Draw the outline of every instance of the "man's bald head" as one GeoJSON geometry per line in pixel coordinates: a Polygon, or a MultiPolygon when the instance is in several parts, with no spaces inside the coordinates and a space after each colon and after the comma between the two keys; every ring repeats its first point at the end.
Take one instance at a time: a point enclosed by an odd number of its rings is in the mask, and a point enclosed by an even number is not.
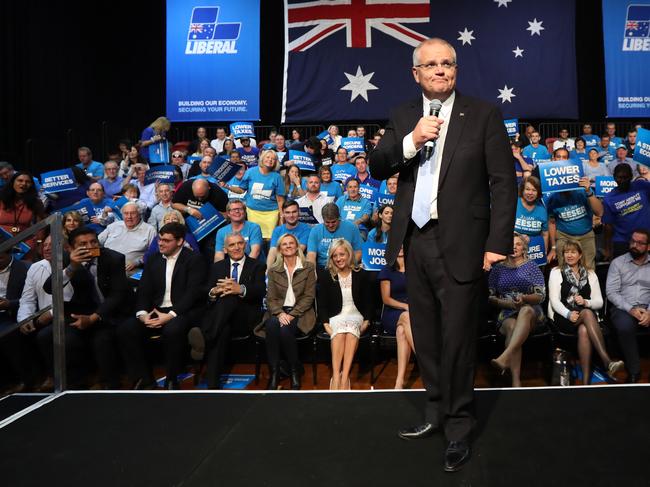
{"type": "Polygon", "coordinates": [[[208,181],[204,179],[196,179],[192,184],[192,191],[195,197],[201,199],[205,199],[208,195],[210,190],[210,186],[208,181]]]}

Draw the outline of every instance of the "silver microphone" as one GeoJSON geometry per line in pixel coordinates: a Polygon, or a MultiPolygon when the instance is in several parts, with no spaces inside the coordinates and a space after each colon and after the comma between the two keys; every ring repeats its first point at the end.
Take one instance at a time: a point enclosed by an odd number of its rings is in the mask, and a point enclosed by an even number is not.
{"type": "MultiPolygon", "coordinates": [[[[443,103],[439,100],[435,99],[430,102],[429,116],[433,116],[437,117],[439,114],[443,103]]],[[[433,152],[434,145],[433,141],[430,140],[425,143],[424,150],[424,154],[425,160],[428,160],[431,156],[433,152]]]]}

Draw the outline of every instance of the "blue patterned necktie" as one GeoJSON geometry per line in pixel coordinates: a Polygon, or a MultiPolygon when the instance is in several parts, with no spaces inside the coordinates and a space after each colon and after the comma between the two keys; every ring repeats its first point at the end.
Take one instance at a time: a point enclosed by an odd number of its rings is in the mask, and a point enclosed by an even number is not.
{"type": "Polygon", "coordinates": [[[429,222],[431,215],[431,207],[433,200],[433,183],[435,171],[435,162],[437,146],[434,140],[434,144],[431,156],[428,160],[424,158],[424,147],[420,152],[421,159],[418,171],[411,218],[420,229],[429,222]]]}
{"type": "Polygon", "coordinates": [[[238,269],[239,263],[236,262],[231,265],[233,266],[231,278],[235,280],[236,281],[238,281],[238,269]]]}

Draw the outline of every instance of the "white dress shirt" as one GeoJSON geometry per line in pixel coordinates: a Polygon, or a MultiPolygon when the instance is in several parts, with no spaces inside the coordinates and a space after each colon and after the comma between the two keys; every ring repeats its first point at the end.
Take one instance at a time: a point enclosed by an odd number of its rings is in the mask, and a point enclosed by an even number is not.
{"type": "Polygon", "coordinates": [[[244,255],[241,260],[235,261],[231,260],[230,267],[230,277],[232,278],[234,268],[233,263],[238,263],[239,264],[237,268],[237,283],[239,283],[245,260],[246,260],[246,256],[244,255]]]}
{"type": "Polygon", "coordinates": [[[334,202],[334,197],[328,196],[324,193],[321,192],[316,199],[312,200],[308,197],[308,193],[295,200],[301,208],[307,208],[311,207],[314,216],[318,223],[323,223],[322,213],[322,209],[327,203],[334,202]]]}
{"type": "Polygon", "coordinates": [[[14,261],[12,258],[9,264],[5,268],[0,270],[0,297],[6,299],[7,290],[9,277],[12,265],[14,261]]]}
{"type": "Polygon", "coordinates": [[[174,269],[180,253],[183,247],[181,247],[176,253],[168,257],[162,254],[162,256],[166,261],[166,273],[165,290],[162,301],[161,306],[163,308],[171,308],[173,305],[171,300],[171,296],[172,278],[174,269]]]}
{"type": "MultiPolygon", "coordinates": [[[[38,310],[52,304],[52,295],[47,293],[43,289],[44,282],[51,276],[51,266],[49,261],[43,259],[31,265],[27,272],[22,294],[19,301],[19,307],[17,313],[17,321],[20,322],[36,312],[38,310]]],[[[71,284],[67,283],[63,289],[63,293],[64,301],[68,302],[72,299],[73,291],[71,284]]]]}
{"type": "MultiPolygon", "coordinates": [[[[430,213],[431,219],[438,219],[437,199],[438,195],[438,185],[444,145],[455,98],[455,92],[453,92],[442,104],[438,117],[446,122],[440,126],[439,135],[435,143],[433,185],[434,189],[432,192],[433,199],[430,213]]],[[[403,148],[404,160],[409,160],[416,156],[418,152],[412,139],[413,131],[403,138],[403,148]]],[[[423,116],[429,116],[430,106],[431,100],[429,100],[423,95],[423,116]]]]}
{"type": "Polygon", "coordinates": [[[296,300],[295,295],[292,286],[293,277],[297,269],[302,269],[303,267],[301,260],[297,257],[295,266],[293,272],[290,273],[286,264],[284,264],[285,271],[287,272],[288,280],[288,286],[283,307],[294,307],[296,300]]]}

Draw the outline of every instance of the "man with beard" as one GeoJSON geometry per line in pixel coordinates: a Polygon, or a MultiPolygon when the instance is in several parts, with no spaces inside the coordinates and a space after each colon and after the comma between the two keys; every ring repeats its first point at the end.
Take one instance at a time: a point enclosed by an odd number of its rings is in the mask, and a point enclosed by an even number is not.
{"type": "Polygon", "coordinates": [[[633,231],[629,240],[629,249],[627,253],[618,257],[611,262],[607,278],[606,289],[607,298],[613,305],[611,311],[611,322],[616,329],[620,347],[623,353],[628,374],[628,383],[637,383],[640,378],[640,365],[638,345],[636,341],[636,332],[642,327],[647,329],[650,325],[650,257],[648,253],[650,237],[650,233],[647,228],[638,228],[633,231]]]}
{"type": "Polygon", "coordinates": [[[650,182],[643,180],[632,181],[633,176],[631,167],[626,164],[618,164],[614,170],[614,176],[617,186],[603,200],[604,211],[602,221],[605,226],[605,252],[607,257],[616,257],[620,256],[628,251],[628,245],[633,229],[647,227],[650,223],[650,182]]]}

